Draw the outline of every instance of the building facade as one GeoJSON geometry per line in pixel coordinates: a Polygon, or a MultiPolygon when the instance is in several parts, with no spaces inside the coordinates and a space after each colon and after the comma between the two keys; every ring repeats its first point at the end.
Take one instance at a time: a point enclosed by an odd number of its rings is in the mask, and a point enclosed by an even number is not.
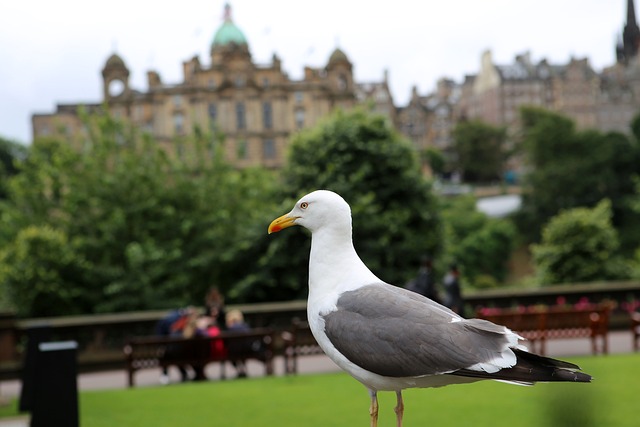
{"type": "MultiPolygon", "coordinates": [[[[442,152],[447,158],[452,159],[453,153],[452,131],[457,121],[456,112],[456,107],[460,101],[461,89],[460,85],[449,79],[442,78],[437,83],[435,92],[423,96],[419,95],[416,86],[412,88],[411,98],[406,106],[398,108],[396,116],[399,130],[412,144],[420,154],[429,148],[433,148],[442,152]]],[[[426,168],[426,164],[423,160],[423,167],[426,168]]]]}
{"type": "Polygon", "coordinates": [[[292,80],[282,68],[280,59],[275,53],[268,64],[254,64],[245,34],[233,22],[229,5],[225,6],[225,18],[212,39],[208,64],[203,64],[197,56],[183,62],[183,79],[177,83],[164,83],[157,71],[147,71],[147,90],[138,90],[129,85],[130,72],[123,58],[115,53],[108,58],[102,70],[103,99],[96,103],[58,105],[54,113],[32,115],[33,138],[62,134],[68,140],[81,142],[85,132],[79,109],[101,113],[104,105],[115,116],[150,134],[169,151],[179,150],[179,140],[197,128],[206,131],[218,132],[224,136],[224,152],[229,162],[237,167],[258,166],[278,168],[284,165],[286,149],[292,136],[302,129],[312,126],[336,108],[347,109],[362,105],[387,117],[420,153],[430,147],[440,150],[447,156],[453,155],[452,131],[458,121],[476,119],[516,131],[521,106],[537,106],[564,114],[575,120],[580,129],[594,128],[603,131],[630,132],[629,124],[640,110],[640,34],[633,0],[628,0],[626,21],[615,47],[616,63],[600,72],[594,71],[587,58],[571,58],[564,64],[551,64],[546,60],[534,61],[528,52],[516,56],[511,64],[496,64],[490,50],[482,53],[477,74],[467,75],[461,83],[442,78],[432,93],[421,95],[414,86],[407,106],[395,107],[389,87],[387,70],[379,82],[354,82],[353,64],[341,49],[335,48],[324,67],[305,66],[302,80],[292,80]]]}
{"type": "Polygon", "coordinates": [[[446,154],[451,152],[453,142],[451,132],[456,123],[462,120],[476,119],[498,126],[505,126],[513,132],[517,131],[520,107],[525,106],[536,106],[560,113],[572,118],[580,129],[594,128],[606,132],[613,131],[629,133],[631,120],[640,112],[640,28],[637,23],[633,0],[627,0],[627,12],[625,25],[615,47],[616,63],[597,73],[591,66],[587,58],[571,58],[565,64],[551,64],[547,60],[533,61],[529,52],[517,55],[511,64],[496,64],[489,49],[481,55],[478,73],[466,76],[460,84],[443,78],[438,84],[435,92],[427,95],[419,95],[414,87],[408,106],[398,108],[397,120],[400,131],[420,150],[430,147],[438,148],[446,154]]]}
{"type": "Polygon", "coordinates": [[[597,121],[597,109],[600,93],[600,77],[592,68],[587,59],[571,58],[569,62],[563,65],[551,64],[544,60],[533,62],[529,52],[517,56],[512,64],[502,65],[495,64],[490,51],[485,51],[482,56],[479,74],[472,76],[468,76],[463,83],[462,98],[457,110],[458,117],[481,120],[498,126],[517,127],[519,115],[519,109],[523,106],[536,106],[562,113],[574,119],[580,128],[597,128],[604,127],[597,121]]]}
{"type": "Polygon", "coordinates": [[[339,48],[335,49],[324,67],[305,67],[303,80],[291,80],[282,69],[280,58],[274,54],[270,64],[254,64],[248,42],[243,33],[232,21],[230,6],[226,4],[224,22],[215,33],[210,50],[210,65],[204,66],[197,56],[183,62],[183,80],[176,84],[164,83],[156,71],[147,71],[147,91],[136,90],[129,85],[130,72],[123,58],[116,54],[110,56],[102,70],[103,84],[103,101],[98,104],[58,105],[54,114],[33,114],[32,121],[34,140],[42,136],[62,134],[71,139],[82,139],[83,124],[77,109],[83,108],[91,112],[99,112],[105,104],[113,116],[124,120],[150,134],[169,151],[179,149],[179,139],[197,128],[221,133],[224,137],[224,152],[228,161],[238,167],[257,166],[279,168],[284,164],[286,148],[292,135],[302,129],[312,126],[336,108],[349,109],[362,103],[394,120],[395,109],[385,73],[382,82],[356,83],[353,77],[353,66],[346,54],[339,48]]]}
{"type": "Polygon", "coordinates": [[[518,123],[518,110],[525,105],[540,107],[561,113],[573,119],[580,129],[594,128],[604,132],[613,131],[629,133],[631,120],[640,112],[640,58],[637,51],[640,46],[640,29],[637,23],[633,0],[627,0],[627,15],[621,38],[615,46],[616,63],[599,73],[592,68],[587,58],[571,58],[566,64],[551,64],[546,60],[534,62],[528,52],[517,56],[511,64],[499,65],[494,63],[490,50],[483,53],[478,74],[466,78],[461,91],[462,95],[457,110],[458,119],[463,117],[483,120],[489,123],[515,128],[518,123]]]}

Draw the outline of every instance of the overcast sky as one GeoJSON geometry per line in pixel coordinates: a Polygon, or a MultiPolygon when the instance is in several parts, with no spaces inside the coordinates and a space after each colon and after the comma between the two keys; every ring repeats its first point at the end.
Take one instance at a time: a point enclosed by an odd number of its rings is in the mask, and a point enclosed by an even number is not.
{"type": "MultiPolygon", "coordinates": [[[[587,57],[598,72],[615,62],[615,43],[621,32],[626,16],[626,0],[417,0],[371,1],[327,0],[312,3],[301,0],[232,0],[233,21],[247,37],[254,62],[268,65],[274,52],[281,57],[283,69],[294,79],[301,79],[304,65],[324,67],[333,49],[340,47],[353,63],[356,82],[382,81],[384,70],[388,70],[395,105],[405,105],[415,84],[421,94],[432,92],[439,77],[449,77],[461,83],[465,74],[477,74],[482,52],[491,48],[496,64],[511,63],[515,55],[529,50],[535,62],[545,58],[554,63],[564,64],[572,57],[587,57]]],[[[57,103],[102,102],[102,78],[100,74],[107,58],[116,51],[130,68],[130,85],[135,89],[147,91],[146,72],[152,69],[160,73],[163,83],[176,84],[182,82],[182,63],[197,54],[203,66],[210,66],[209,49],[215,32],[222,23],[224,0],[182,0],[170,2],[125,0],[98,2],[83,0],[4,0],[0,6],[0,136],[30,144],[32,136],[30,114],[53,112],[57,103]]]]}

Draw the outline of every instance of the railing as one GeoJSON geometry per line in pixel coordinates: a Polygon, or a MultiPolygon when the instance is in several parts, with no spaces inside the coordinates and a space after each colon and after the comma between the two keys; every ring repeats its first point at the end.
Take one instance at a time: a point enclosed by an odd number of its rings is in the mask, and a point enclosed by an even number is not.
{"type": "MultiPolygon", "coordinates": [[[[0,315],[0,380],[19,377],[27,334],[32,328],[42,326],[48,328],[52,340],[73,340],[78,342],[78,359],[80,372],[124,368],[125,364],[122,349],[128,337],[153,334],[156,322],[168,311],[152,311],[97,315],[31,319],[17,319],[11,315],[0,315]]],[[[469,316],[473,315],[478,307],[506,307],[538,305],[554,305],[559,297],[565,298],[567,304],[574,304],[585,297],[594,303],[609,301],[621,303],[631,299],[640,300],[640,282],[611,282],[579,285],[575,284],[534,289],[494,290],[464,294],[469,316]]],[[[253,327],[270,327],[280,331],[288,330],[294,319],[306,319],[306,301],[236,305],[228,305],[227,310],[237,308],[244,313],[246,321],[253,327]]],[[[629,329],[629,314],[620,310],[613,309],[609,325],[610,329],[629,329]]],[[[282,353],[283,343],[276,342],[273,348],[277,355],[282,353]]]]}
{"type": "MultiPolygon", "coordinates": [[[[29,331],[36,329],[45,329],[50,340],[62,341],[71,340],[78,342],[78,363],[80,372],[96,371],[125,368],[125,361],[122,350],[127,339],[133,336],[153,335],[156,323],[168,313],[168,310],[153,311],[44,318],[19,320],[10,315],[0,315],[0,380],[18,378],[20,373],[23,353],[29,331]]],[[[247,322],[253,327],[270,327],[280,330],[290,328],[292,318],[306,318],[306,301],[284,302],[241,305],[228,305],[227,310],[238,309],[242,311],[247,322]]]]}

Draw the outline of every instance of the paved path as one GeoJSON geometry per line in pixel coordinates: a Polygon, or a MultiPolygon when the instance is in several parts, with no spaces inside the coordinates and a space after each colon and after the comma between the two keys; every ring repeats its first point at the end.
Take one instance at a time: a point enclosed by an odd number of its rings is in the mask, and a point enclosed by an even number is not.
{"type": "MultiPolygon", "coordinates": [[[[123,370],[83,374],[78,376],[78,386],[80,390],[123,389],[127,387],[127,373],[123,370]]],[[[547,342],[547,355],[553,357],[566,357],[591,355],[591,344],[590,339],[579,339],[553,340],[547,342]]],[[[339,368],[327,357],[323,355],[317,356],[307,356],[299,358],[298,365],[300,374],[339,372],[339,368]]],[[[609,349],[611,354],[632,352],[632,341],[630,331],[615,331],[609,333],[609,349]]],[[[160,369],[146,369],[136,373],[136,387],[143,387],[160,386],[160,369]]],[[[20,395],[20,381],[0,381],[0,397],[4,399],[20,395]]],[[[0,420],[0,427],[28,427],[28,417],[19,417],[21,418],[0,420]]],[[[263,365],[257,362],[251,361],[248,364],[248,372],[250,377],[256,377],[265,375],[263,365]]],[[[220,364],[210,364],[207,368],[207,376],[215,380],[220,377],[220,364]]],[[[284,375],[284,363],[282,357],[275,357],[275,375],[284,375]]],[[[179,382],[179,376],[178,371],[172,368],[169,373],[171,382],[179,382]]],[[[227,378],[231,378],[235,374],[232,366],[226,366],[227,378]]]]}
{"type": "MultiPolygon", "coordinates": [[[[80,390],[127,389],[127,372],[123,370],[102,372],[82,374],[78,376],[78,386],[80,390]]],[[[335,372],[340,369],[327,357],[323,355],[316,356],[306,356],[299,359],[299,367],[300,373],[312,373],[335,372]]],[[[135,375],[136,387],[160,386],[161,368],[152,368],[138,371],[135,375]]],[[[7,397],[18,396],[20,392],[20,380],[0,382],[0,395],[7,397]]],[[[264,367],[259,361],[248,361],[247,365],[249,377],[265,376],[264,367]]],[[[207,366],[206,372],[207,377],[216,380],[220,378],[220,364],[212,363],[207,366]]],[[[284,375],[284,362],[282,357],[278,356],[274,360],[275,375],[284,375]]],[[[170,383],[180,382],[180,376],[178,370],[172,367],[169,371],[170,383]]],[[[226,376],[228,380],[234,378],[236,370],[228,363],[226,369],[226,376]]]]}

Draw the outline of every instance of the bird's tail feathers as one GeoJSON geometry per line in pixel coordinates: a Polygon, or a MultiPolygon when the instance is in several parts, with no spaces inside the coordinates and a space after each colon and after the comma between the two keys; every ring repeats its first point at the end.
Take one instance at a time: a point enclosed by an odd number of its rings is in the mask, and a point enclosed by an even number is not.
{"type": "Polygon", "coordinates": [[[572,363],[543,356],[538,355],[516,348],[512,349],[517,358],[516,364],[509,368],[505,368],[493,373],[468,369],[464,369],[453,372],[450,374],[469,377],[487,379],[491,379],[524,385],[530,385],[536,382],[591,382],[592,377],[585,373],[579,372],[580,367],[572,363]]]}

